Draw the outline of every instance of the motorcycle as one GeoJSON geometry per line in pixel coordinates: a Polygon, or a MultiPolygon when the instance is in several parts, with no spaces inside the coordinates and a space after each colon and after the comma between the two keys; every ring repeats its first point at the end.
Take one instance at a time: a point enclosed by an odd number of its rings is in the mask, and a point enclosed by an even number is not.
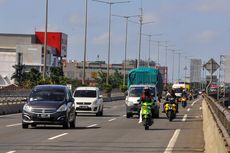
{"type": "Polygon", "coordinates": [[[165,107],[165,111],[166,115],[170,122],[171,121],[175,118],[176,118],[176,106],[174,98],[171,98],[166,102],[165,107]]]}
{"type": "Polygon", "coordinates": [[[145,127],[145,130],[149,130],[149,125],[150,127],[153,123],[152,111],[151,111],[153,103],[151,102],[142,102],[141,105],[141,114],[143,126],[145,127]]]}
{"type": "Polygon", "coordinates": [[[187,105],[187,97],[184,96],[180,98],[181,103],[183,108],[185,108],[187,105]]]}

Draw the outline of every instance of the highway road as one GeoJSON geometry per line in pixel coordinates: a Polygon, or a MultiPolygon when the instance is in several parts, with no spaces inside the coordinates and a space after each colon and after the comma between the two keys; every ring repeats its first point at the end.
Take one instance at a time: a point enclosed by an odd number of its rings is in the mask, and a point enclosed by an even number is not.
{"type": "Polygon", "coordinates": [[[202,123],[202,106],[201,108],[202,99],[197,99],[189,102],[189,104],[185,109],[180,106],[179,113],[176,119],[171,122],[168,121],[165,114],[161,113],[160,118],[154,120],[154,125],[151,126],[149,131],[145,131],[143,126],[138,123],[138,118],[127,119],[125,115],[125,109],[124,100],[105,103],[104,117],[97,117],[93,115],[81,115],[77,116],[77,125],[76,129],[64,129],[60,126],[39,126],[36,128],[22,129],[21,124],[21,114],[16,114],[0,116],[0,153],[66,153],[139,153],[193,153],[204,152],[204,143],[202,123]]]}

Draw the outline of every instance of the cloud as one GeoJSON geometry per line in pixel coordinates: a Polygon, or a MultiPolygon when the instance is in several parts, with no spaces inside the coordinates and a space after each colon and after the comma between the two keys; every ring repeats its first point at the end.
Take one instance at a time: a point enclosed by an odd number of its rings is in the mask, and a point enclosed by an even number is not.
{"type": "Polygon", "coordinates": [[[222,12],[230,12],[230,1],[228,0],[206,0],[202,1],[200,4],[199,3],[196,7],[197,10],[201,12],[217,12],[215,11],[222,12]]]}
{"type": "Polygon", "coordinates": [[[218,37],[218,33],[213,31],[207,30],[208,31],[204,31],[196,34],[195,37],[196,40],[202,43],[207,43],[212,42],[218,37]]]}
{"type": "Polygon", "coordinates": [[[151,13],[145,13],[143,17],[143,22],[158,22],[159,20],[159,18],[155,15],[151,13]]]}
{"type": "MultiPolygon", "coordinates": [[[[93,39],[93,43],[99,45],[103,45],[108,44],[109,34],[107,31],[106,33],[104,33],[101,35],[93,39]]],[[[111,34],[111,43],[115,44],[122,43],[123,42],[123,38],[119,37],[121,36],[114,35],[112,32],[111,34]]]]}
{"type": "Polygon", "coordinates": [[[82,24],[81,20],[82,22],[82,18],[75,14],[72,14],[74,15],[70,15],[68,18],[68,22],[71,24],[76,25],[82,24]]]}

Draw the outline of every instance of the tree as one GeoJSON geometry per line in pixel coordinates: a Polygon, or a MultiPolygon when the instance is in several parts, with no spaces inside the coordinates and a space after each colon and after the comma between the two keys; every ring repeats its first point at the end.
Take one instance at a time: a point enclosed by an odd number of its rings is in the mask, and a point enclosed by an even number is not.
{"type": "Polygon", "coordinates": [[[63,68],[57,67],[51,67],[50,70],[50,78],[52,83],[55,84],[63,84],[65,82],[66,84],[66,79],[64,77],[64,73],[62,69],[63,68]]]}
{"type": "Polygon", "coordinates": [[[23,75],[24,71],[23,73],[24,69],[25,66],[20,64],[17,64],[12,67],[16,70],[15,71],[11,77],[11,79],[15,79],[17,85],[18,84],[20,87],[22,85],[23,77],[24,73],[23,75]]]}

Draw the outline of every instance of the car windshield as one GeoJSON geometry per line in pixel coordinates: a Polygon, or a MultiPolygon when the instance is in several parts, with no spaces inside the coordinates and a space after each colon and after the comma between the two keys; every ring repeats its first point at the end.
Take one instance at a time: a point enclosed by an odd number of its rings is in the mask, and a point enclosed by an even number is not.
{"type": "Polygon", "coordinates": [[[31,95],[30,96],[29,101],[54,101],[52,102],[60,101],[64,101],[65,99],[65,92],[64,90],[56,89],[51,89],[53,90],[48,89],[46,90],[36,90],[32,91],[31,95]]]}
{"type": "MultiPolygon", "coordinates": [[[[132,87],[131,89],[130,87],[129,96],[132,97],[140,97],[143,92],[144,87],[132,87]]],[[[150,93],[152,94],[150,95],[154,97],[155,95],[155,88],[151,87],[150,88],[150,93]]]]}
{"type": "Polygon", "coordinates": [[[182,89],[181,88],[178,88],[174,89],[175,93],[182,93],[182,89]]]}
{"type": "Polygon", "coordinates": [[[74,94],[74,97],[84,97],[93,98],[97,97],[96,92],[96,90],[76,90],[74,94]]]}

